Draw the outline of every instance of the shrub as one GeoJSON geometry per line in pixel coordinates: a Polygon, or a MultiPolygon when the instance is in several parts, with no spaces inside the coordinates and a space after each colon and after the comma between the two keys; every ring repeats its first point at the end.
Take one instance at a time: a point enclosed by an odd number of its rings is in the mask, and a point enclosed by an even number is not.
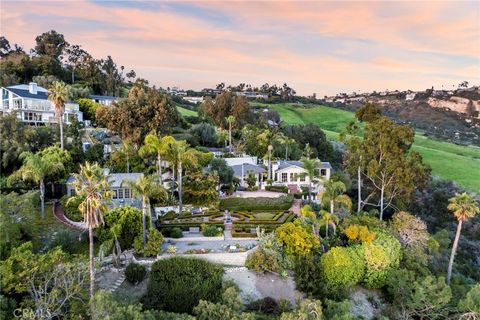
{"type": "Polygon", "coordinates": [[[217,302],[220,298],[222,291],[222,279],[223,269],[220,265],[213,264],[204,260],[192,258],[173,257],[168,259],[159,260],[152,265],[149,282],[146,295],[142,298],[142,302],[146,308],[162,310],[183,313],[181,312],[191,313],[194,307],[202,300],[217,302]]]}
{"type": "Polygon", "coordinates": [[[171,228],[170,237],[175,238],[182,238],[183,236],[183,234],[182,229],[178,228],[179,227],[174,227],[172,230],[171,228]]]}
{"type": "Polygon", "coordinates": [[[164,239],[161,233],[157,230],[152,228],[149,231],[148,239],[146,245],[144,252],[144,255],[149,257],[159,255],[162,251],[162,245],[164,241],[164,239]]]}
{"type": "Polygon", "coordinates": [[[138,235],[135,239],[133,244],[134,252],[137,254],[142,254],[143,252],[143,235],[138,235]]]}
{"type": "Polygon", "coordinates": [[[287,254],[294,255],[298,256],[307,255],[319,246],[319,242],[315,235],[311,231],[304,228],[301,224],[297,223],[293,223],[289,222],[284,224],[276,229],[275,233],[278,239],[282,242],[284,249],[287,254]]]}
{"type": "Polygon", "coordinates": [[[210,225],[202,224],[201,226],[202,234],[207,237],[214,237],[223,235],[223,230],[221,227],[213,226],[215,225],[210,225]]]}
{"type": "Polygon", "coordinates": [[[258,249],[250,253],[247,257],[245,264],[246,268],[252,269],[258,272],[263,272],[266,270],[272,271],[278,273],[282,271],[282,267],[277,254],[273,252],[268,252],[262,249],[263,248],[258,248],[258,249]]]}
{"type": "Polygon", "coordinates": [[[301,257],[295,261],[294,270],[295,271],[294,276],[295,283],[298,290],[314,296],[320,296],[322,287],[322,276],[320,263],[318,258],[313,256],[307,257],[301,257]]]}
{"type": "Polygon", "coordinates": [[[60,246],[62,249],[64,251],[71,254],[76,252],[78,240],[76,235],[70,231],[68,230],[60,230],[54,235],[48,244],[48,249],[52,249],[55,247],[60,246]]]}
{"type": "Polygon", "coordinates": [[[464,298],[459,301],[458,306],[459,311],[463,312],[467,312],[476,313],[480,316],[480,283],[477,283],[466,295],[464,298]]]}
{"type": "Polygon", "coordinates": [[[270,297],[265,297],[265,298],[253,301],[249,304],[247,306],[247,310],[268,314],[278,315],[280,312],[280,310],[278,302],[274,299],[270,297]]]}
{"type": "Polygon", "coordinates": [[[391,235],[381,231],[376,231],[376,239],[370,244],[364,244],[359,248],[362,252],[365,262],[365,276],[363,281],[368,288],[382,288],[386,283],[389,272],[399,266],[401,254],[401,246],[399,241],[391,235]]]}
{"type": "MultiPolygon", "coordinates": [[[[136,237],[139,235],[143,234],[142,225],[142,213],[140,209],[128,207],[116,208],[107,212],[104,216],[105,224],[101,227],[96,229],[96,233],[101,243],[112,238],[111,228],[114,226],[119,226],[120,231],[117,235],[122,251],[132,248],[136,237]]],[[[149,217],[147,217],[147,226],[149,223],[149,217]]]]}
{"type": "Polygon", "coordinates": [[[284,186],[266,186],[265,189],[266,191],[279,192],[284,193],[288,193],[288,187],[284,186]]]}
{"type": "Polygon", "coordinates": [[[176,254],[177,252],[177,247],[173,245],[170,245],[167,250],[168,253],[171,254],[176,254]]]}
{"type": "Polygon", "coordinates": [[[145,277],[147,272],[145,266],[136,263],[130,262],[127,266],[125,270],[125,276],[128,282],[129,282],[134,285],[138,284],[138,283],[142,282],[145,277]]]}
{"type": "Polygon", "coordinates": [[[68,202],[69,196],[65,196],[60,199],[60,201],[65,215],[69,220],[77,222],[83,221],[83,217],[82,213],[78,210],[79,204],[84,200],[81,198],[75,198],[68,202]]]}
{"type": "Polygon", "coordinates": [[[370,232],[367,226],[362,226],[354,224],[352,224],[344,232],[348,239],[352,242],[370,243],[374,240],[376,236],[374,232],[370,232]]]}
{"type": "Polygon", "coordinates": [[[172,210],[170,211],[169,211],[164,215],[160,218],[163,220],[170,220],[175,218],[177,214],[176,213],[176,212],[172,210]]]}
{"type": "Polygon", "coordinates": [[[347,248],[343,247],[334,247],[323,255],[320,260],[321,270],[322,276],[328,287],[335,289],[347,288],[355,285],[360,282],[364,274],[364,263],[357,247],[351,247],[347,248]]]}

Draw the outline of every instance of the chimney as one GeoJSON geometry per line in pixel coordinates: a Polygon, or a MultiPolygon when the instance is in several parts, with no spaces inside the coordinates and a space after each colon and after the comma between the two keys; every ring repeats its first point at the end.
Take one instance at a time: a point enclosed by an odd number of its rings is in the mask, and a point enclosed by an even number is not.
{"type": "Polygon", "coordinates": [[[29,85],[29,93],[36,95],[37,93],[37,83],[33,82],[30,82],[29,85]]]}

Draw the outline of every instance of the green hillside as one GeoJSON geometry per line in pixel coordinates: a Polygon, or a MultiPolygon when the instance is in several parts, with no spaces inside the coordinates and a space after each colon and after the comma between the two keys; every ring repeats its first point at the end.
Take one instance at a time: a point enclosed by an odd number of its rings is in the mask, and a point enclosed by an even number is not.
{"type": "MultiPolygon", "coordinates": [[[[450,143],[433,140],[422,135],[417,135],[413,149],[421,154],[426,162],[432,167],[433,174],[442,178],[455,181],[464,187],[476,192],[480,191],[480,148],[472,146],[461,146],[450,143]]],[[[324,130],[329,139],[338,140],[339,134],[354,117],[354,113],[323,106],[309,108],[297,107],[291,104],[279,104],[271,105],[263,104],[260,106],[269,107],[278,111],[282,120],[291,124],[299,124],[316,123],[324,130]]]]}
{"type": "Polygon", "coordinates": [[[182,116],[198,116],[198,113],[195,111],[191,110],[178,106],[177,105],[177,109],[182,116]]]}

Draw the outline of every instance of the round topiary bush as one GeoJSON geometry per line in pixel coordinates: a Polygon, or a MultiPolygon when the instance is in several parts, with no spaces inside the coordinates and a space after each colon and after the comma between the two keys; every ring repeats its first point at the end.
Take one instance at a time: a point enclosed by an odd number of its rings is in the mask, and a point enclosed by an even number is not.
{"type": "Polygon", "coordinates": [[[222,292],[222,283],[223,267],[204,260],[193,258],[173,257],[155,262],[152,266],[150,274],[150,279],[146,293],[142,300],[143,305],[147,308],[182,313],[192,313],[193,308],[198,304],[200,300],[206,300],[212,302],[216,302],[220,299],[222,292]]]}
{"type": "Polygon", "coordinates": [[[323,255],[320,260],[321,273],[324,280],[328,287],[333,288],[347,288],[356,285],[363,277],[365,268],[363,259],[357,247],[351,247],[347,248],[343,247],[334,247],[323,255]]]}
{"type": "Polygon", "coordinates": [[[181,230],[179,227],[175,227],[171,229],[170,233],[170,237],[173,238],[182,238],[183,236],[182,228],[181,230]]]}
{"type": "Polygon", "coordinates": [[[138,284],[138,283],[142,282],[145,277],[147,272],[145,266],[136,263],[130,262],[127,266],[125,270],[125,276],[128,282],[129,282],[134,285],[138,284]]]}

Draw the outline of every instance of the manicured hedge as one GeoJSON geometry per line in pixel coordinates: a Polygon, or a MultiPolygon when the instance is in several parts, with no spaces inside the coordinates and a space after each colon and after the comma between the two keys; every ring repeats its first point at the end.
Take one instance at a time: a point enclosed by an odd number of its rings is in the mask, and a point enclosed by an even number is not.
{"type": "Polygon", "coordinates": [[[220,299],[222,292],[222,277],[224,270],[220,265],[213,264],[204,260],[194,258],[174,257],[157,261],[152,265],[149,282],[146,295],[142,299],[142,303],[145,308],[169,311],[179,313],[192,313],[193,308],[198,304],[200,300],[207,300],[215,303],[220,299]]]}
{"type": "Polygon", "coordinates": [[[138,283],[142,282],[146,275],[147,274],[146,267],[142,265],[136,263],[130,262],[127,266],[125,270],[125,274],[127,281],[134,285],[138,284],[138,283]]]}
{"type": "Polygon", "coordinates": [[[293,200],[293,195],[289,195],[283,196],[276,198],[256,197],[258,198],[246,198],[234,197],[222,199],[220,201],[220,210],[231,210],[236,211],[254,210],[258,211],[265,210],[287,210],[291,207],[293,200]]]}
{"type": "Polygon", "coordinates": [[[232,237],[237,238],[254,238],[258,235],[247,232],[242,232],[232,231],[232,237]]]}
{"type": "Polygon", "coordinates": [[[286,186],[266,186],[265,189],[266,191],[279,192],[284,193],[288,193],[288,187],[286,186]]]}
{"type": "MultiPolygon", "coordinates": [[[[179,228],[183,231],[189,231],[190,226],[191,227],[200,227],[203,222],[200,222],[196,223],[186,223],[188,224],[183,223],[179,223],[175,224],[176,223],[163,224],[157,227],[159,228],[161,232],[162,231],[166,229],[179,228]]],[[[223,229],[224,225],[217,222],[213,223],[206,223],[204,224],[211,225],[217,227],[219,227],[223,229]]]]}

